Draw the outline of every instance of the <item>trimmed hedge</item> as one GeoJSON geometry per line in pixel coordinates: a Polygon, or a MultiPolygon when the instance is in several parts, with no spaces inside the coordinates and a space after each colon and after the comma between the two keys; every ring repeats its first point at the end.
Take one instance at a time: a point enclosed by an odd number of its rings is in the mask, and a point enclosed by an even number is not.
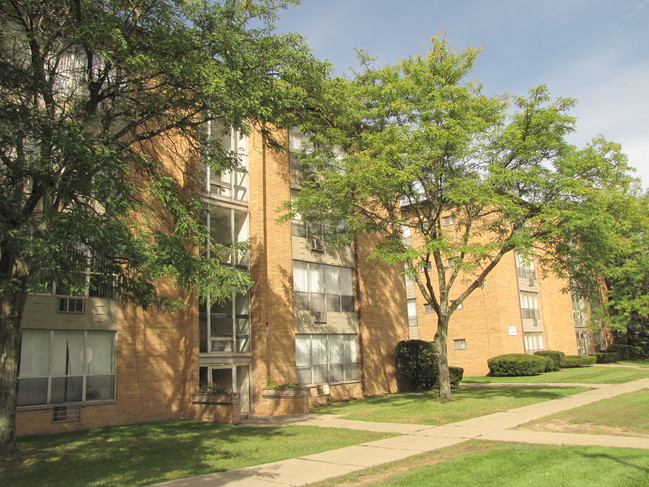
{"type": "Polygon", "coordinates": [[[562,363],[561,368],[572,368],[576,367],[589,366],[595,364],[595,357],[589,356],[565,356],[562,363]]]}
{"type": "MultiPolygon", "coordinates": [[[[405,340],[398,342],[396,352],[396,366],[400,389],[405,390],[430,389],[438,384],[438,365],[436,352],[434,346],[434,342],[429,342],[421,340],[405,340]]],[[[464,368],[449,366],[449,376],[452,387],[457,387],[463,378],[464,368]]]]}
{"type": "Polygon", "coordinates": [[[595,357],[595,362],[599,364],[604,364],[617,362],[620,358],[619,354],[615,352],[611,352],[607,350],[602,352],[591,354],[589,356],[595,357]]]}
{"type": "Polygon", "coordinates": [[[560,351],[546,350],[541,351],[534,352],[534,355],[546,357],[550,357],[553,362],[552,368],[545,369],[547,371],[559,371],[561,366],[562,361],[565,356],[565,353],[560,351]]]}
{"type": "Polygon", "coordinates": [[[488,359],[488,363],[491,375],[500,377],[505,376],[524,376],[537,375],[544,372],[548,363],[545,357],[523,354],[508,354],[498,356],[488,359]]]}
{"type": "Polygon", "coordinates": [[[421,340],[405,340],[398,342],[396,350],[396,366],[398,378],[402,389],[406,390],[423,389],[431,389],[437,381],[437,360],[433,342],[429,342],[421,340]]]}
{"type": "Polygon", "coordinates": [[[617,353],[619,357],[619,360],[631,360],[639,358],[641,354],[639,347],[631,345],[619,344],[613,344],[608,347],[603,353],[617,353]]]}

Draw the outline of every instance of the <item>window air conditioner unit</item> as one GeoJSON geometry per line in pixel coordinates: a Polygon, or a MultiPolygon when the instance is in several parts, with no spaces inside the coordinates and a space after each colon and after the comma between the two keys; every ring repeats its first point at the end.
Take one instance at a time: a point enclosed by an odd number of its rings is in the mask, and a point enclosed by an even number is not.
{"type": "Polygon", "coordinates": [[[311,250],[314,251],[320,252],[324,252],[325,248],[324,240],[319,238],[312,238],[311,241],[311,250]]]}
{"type": "Polygon", "coordinates": [[[327,323],[327,312],[325,311],[313,311],[314,322],[317,323],[327,323]]]}

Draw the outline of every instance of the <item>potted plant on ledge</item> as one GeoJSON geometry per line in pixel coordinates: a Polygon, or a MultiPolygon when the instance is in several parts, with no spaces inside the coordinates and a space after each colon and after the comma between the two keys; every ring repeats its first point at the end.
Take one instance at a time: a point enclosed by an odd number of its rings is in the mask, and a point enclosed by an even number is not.
{"type": "Polygon", "coordinates": [[[198,388],[195,393],[192,394],[192,402],[195,404],[232,404],[239,403],[240,397],[239,393],[235,393],[227,386],[214,383],[209,383],[198,388]]]}

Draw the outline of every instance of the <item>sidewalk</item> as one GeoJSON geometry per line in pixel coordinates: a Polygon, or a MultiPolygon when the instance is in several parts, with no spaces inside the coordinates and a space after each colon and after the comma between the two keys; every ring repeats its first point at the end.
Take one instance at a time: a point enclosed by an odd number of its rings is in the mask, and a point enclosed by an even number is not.
{"type": "Polygon", "coordinates": [[[302,425],[397,433],[399,436],[287,460],[218,473],[204,475],[163,483],[155,486],[182,487],[198,486],[213,487],[257,487],[302,486],[450,446],[473,439],[498,441],[561,445],[600,446],[649,449],[649,438],[538,432],[523,430],[511,431],[514,427],[543,417],[630,392],[649,388],[649,378],[622,384],[604,385],[582,384],[593,389],[576,395],[530,405],[442,426],[366,422],[343,419],[338,415],[312,415],[255,419],[246,421],[245,425],[280,427],[286,425],[302,425]]]}

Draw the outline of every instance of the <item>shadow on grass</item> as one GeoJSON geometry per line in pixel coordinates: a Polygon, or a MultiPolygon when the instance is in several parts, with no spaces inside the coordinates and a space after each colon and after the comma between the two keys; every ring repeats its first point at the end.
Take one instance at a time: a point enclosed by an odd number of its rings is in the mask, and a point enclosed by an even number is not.
{"type": "Polygon", "coordinates": [[[630,459],[637,459],[639,463],[642,461],[646,462],[646,455],[642,454],[633,455],[635,454],[626,453],[623,460],[621,455],[615,455],[599,453],[592,453],[584,452],[580,454],[588,461],[599,460],[606,460],[617,463],[625,467],[631,468],[649,474],[649,468],[638,464],[631,463],[630,459]]]}
{"type": "Polygon", "coordinates": [[[252,427],[181,421],[174,422],[124,426],[46,436],[25,438],[19,441],[19,447],[23,452],[11,460],[0,463],[0,485],[64,485],[68,487],[76,485],[145,485],[172,479],[228,470],[260,463],[273,461],[291,454],[294,449],[300,455],[300,449],[314,440],[315,434],[305,434],[305,428],[291,427],[282,428],[252,427]]]}

